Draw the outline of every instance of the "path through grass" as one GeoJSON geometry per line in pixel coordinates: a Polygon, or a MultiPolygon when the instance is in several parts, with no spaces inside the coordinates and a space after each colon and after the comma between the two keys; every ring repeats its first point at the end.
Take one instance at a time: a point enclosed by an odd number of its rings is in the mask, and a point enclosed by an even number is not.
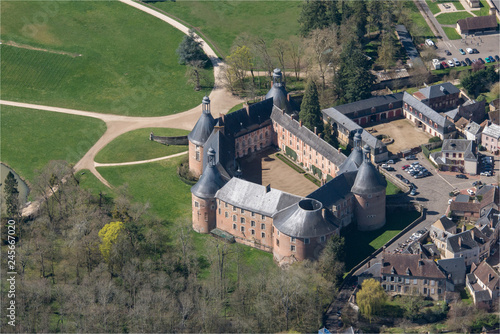
{"type": "Polygon", "coordinates": [[[1,106],[1,159],[16,171],[20,176],[29,181],[33,181],[34,171],[42,168],[51,160],[65,160],[70,163],[77,163],[103,134],[106,129],[105,123],[97,119],[80,116],[6,106],[1,106]]]}
{"type": "Polygon", "coordinates": [[[179,129],[159,128],[145,128],[128,132],[116,138],[99,152],[96,156],[95,161],[102,163],[114,163],[135,161],[151,159],[170,155],[189,150],[187,145],[171,145],[167,146],[148,139],[151,132],[158,136],[182,136],[187,135],[189,131],[179,129]]]}
{"type": "MultiPolygon", "coordinates": [[[[185,75],[186,67],[178,64],[176,50],[184,35],[166,23],[152,16],[117,1],[9,1],[1,3],[1,38],[4,43],[0,46],[2,54],[1,61],[1,98],[10,100],[85,110],[134,116],[157,116],[171,114],[187,110],[198,105],[205,94],[209,94],[214,83],[209,83],[202,91],[196,92],[187,82],[185,75]],[[5,45],[6,40],[45,49],[81,54],[77,57],[21,48],[5,45]]],[[[213,78],[211,68],[209,77],[213,78]]]]}

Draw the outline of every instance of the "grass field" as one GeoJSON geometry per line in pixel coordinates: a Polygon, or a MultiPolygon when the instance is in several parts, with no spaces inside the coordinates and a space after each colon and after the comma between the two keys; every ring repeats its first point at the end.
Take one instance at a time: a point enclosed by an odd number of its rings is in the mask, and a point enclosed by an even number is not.
{"type": "Polygon", "coordinates": [[[187,82],[185,66],[179,65],[175,51],[184,35],[163,21],[117,1],[74,1],[70,2],[20,1],[2,2],[1,11],[1,71],[1,98],[11,100],[115,114],[150,116],[166,115],[187,110],[199,104],[203,96],[210,92],[212,84],[197,93],[187,82]],[[23,48],[6,45],[10,41],[28,46],[23,48]],[[28,47],[35,47],[51,51],[33,50],[28,47]],[[75,57],[68,54],[82,54],[75,57]]]}
{"type": "Polygon", "coordinates": [[[392,212],[387,214],[387,218],[386,225],[382,228],[376,231],[362,232],[357,231],[355,227],[344,235],[345,239],[345,253],[350,255],[346,259],[346,271],[351,270],[356,265],[395,236],[404,228],[421,215],[416,211],[401,211],[392,212]]]}
{"type": "Polygon", "coordinates": [[[445,13],[441,14],[438,16],[436,16],[437,21],[441,24],[444,25],[456,25],[456,24],[459,19],[463,19],[468,17],[472,17],[472,15],[467,12],[456,12],[452,13],[445,13]]]}
{"type": "Polygon", "coordinates": [[[401,192],[401,189],[392,183],[388,180],[385,181],[387,181],[386,194],[387,195],[393,195],[397,194],[401,192]]]}
{"type": "Polygon", "coordinates": [[[433,14],[436,14],[441,12],[441,11],[438,6],[438,3],[448,3],[452,2],[456,9],[459,10],[464,10],[464,8],[462,4],[461,4],[459,0],[425,0],[429,8],[433,14]]]}
{"type": "Polygon", "coordinates": [[[152,3],[154,6],[185,21],[195,27],[208,37],[224,57],[230,54],[230,49],[236,37],[243,33],[261,37],[269,43],[276,38],[286,39],[292,35],[297,35],[299,31],[299,25],[298,21],[302,6],[302,1],[198,1],[179,0],[152,3]]]}
{"type": "Polygon", "coordinates": [[[78,171],[75,176],[78,181],[81,188],[89,190],[92,194],[97,195],[100,193],[105,196],[113,198],[116,195],[114,190],[109,188],[102,183],[87,169],[83,169],[78,171]]]}
{"type": "Polygon", "coordinates": [[[430,38],[435,38],[435,37],[430,28],[421,14],[413,1],[405,1],[404,6],[410,10],[411,14],[410,16],[415,25],[419,26],[419,31],[420,32],[416,33],[410,30],[411,35],[415,38],[417,44],[423,43],[425,39],[430,38]]]}
{"type": "Polygon", "coordinates": [[[451,27],[442,27],[445,32],[447,36],[450,40],[454,40],[461,39],[461,35],[459,34],[458,33],[455,28],[451,27]]]}
{"type": "Polygon", "coordinates": [[[135,161],[151,159],[174,154],[188,150],[188,145],[170,145],[168,146],[149,140],[149,136],[151,132],[158,136],[180,136],[187,135],[189,131],[179,129],[157,128],[145,128],[128,132],[116,138],[99,152],[96,156],[95,161],[102,163],[111,163],[135,161]]]}
{"type": "Polygon", "coordinates": [[[51,160],[65,160],[71,163],[77,163],[102,135],[106,129],[105,123],[99,120],[86,117],[43,111],[5,106],[1,106],[1,159],[16,171],[20,176],[29,181],[33,181],[34,171],[42,168],[51,160]]]}

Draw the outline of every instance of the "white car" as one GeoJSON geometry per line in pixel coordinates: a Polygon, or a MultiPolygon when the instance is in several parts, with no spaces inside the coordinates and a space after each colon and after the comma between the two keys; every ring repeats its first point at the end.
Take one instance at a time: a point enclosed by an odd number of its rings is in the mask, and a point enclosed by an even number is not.
{"type": "Polygon", "coordinates": [[[454,67],[455,65],[455,64],[452,60],[448,60],[448,64],[450,67],[454,67]]]}
{"type": "Polygon", "coordinates": [[[483,176],[488,176],[488,177],[492,175],[491,172],[487,171],[489,172],[481,172],[480,175],[483,176]]]}
{"type": "Polygon", "coordinates": [[[394,161],[393,160],[389,160],[385,163],[390,164],[394,164],[394,161]]]}
{"type": "Polygon", "coordinates": [[[426,39],[425,42],[426,45],[431,46],[435,46],[435,43],[430,39],[426,39]]]}
{"type": "Polygon", "coordinates": [[[390,167],[390,165],[385,163],[381,165],[382,168],[386,168],[390,167]]]}
{"type": "Polygon", "coordinates": [[[466,48],[466,50],[468,54],[472,54],[473,52],[472,48],[466,48]]]}
{"type": "Polygon", "coordinates": [[[453,201],[454,200],[450,198],[448,201],[449,206],[453,201]]]}
{"type": "Polygon", "coordinates": [[[475,193],[472,189],[468,189],[467,191],[470,196],[474,196],[475,194],[475,193]]]}

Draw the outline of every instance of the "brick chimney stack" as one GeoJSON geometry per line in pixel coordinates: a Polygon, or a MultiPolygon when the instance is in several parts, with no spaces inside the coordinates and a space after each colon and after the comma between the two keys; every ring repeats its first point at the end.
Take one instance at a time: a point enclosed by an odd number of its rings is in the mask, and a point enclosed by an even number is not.
{"type": "Polygon", "coordinates": [[[317,134],[317,127],[314,127],[314,133],[317,134]]]}

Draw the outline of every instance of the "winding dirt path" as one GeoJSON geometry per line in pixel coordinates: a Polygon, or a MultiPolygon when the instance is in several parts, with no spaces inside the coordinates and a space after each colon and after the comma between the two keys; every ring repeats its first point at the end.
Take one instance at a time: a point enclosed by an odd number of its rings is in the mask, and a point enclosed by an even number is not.
{"type": "MultiPolygon", "coordinates": [[[[94,161],[96,154],[114,139],[123,134],[130,131],[142,128],[153,127],[176,128],[188,130],[192,129],[201,113],[201,104],[196,107],[181,113],[166,116],[154,117],[135,117],[107,114],[103,114],[95,112],[17,102],[12,101],[0,100],[0,104],[5,105],[77,115],[96,118],[100,119],[106,123],[107,129],[103,135],[90,149],[75,166],[75,170],[88,169],[106,186],[111,187],[108,181],[103,178],[96,169],[96,166],[103,166],[94,161]]],[[[211,110],[213,115],[217,117],[219,113],[225,113],[235,105],[245,101],[233,95],[223,87],[220,77],[221,71],[225,65],[208,44],[198,36],[202,44],[202,48],[209,58],[213,65],[214,71],[214,87],[209,97],[211,101],[211,110]]],[[[182,32],[188,34],[189,28],[171,18],[148,7],[130,0],[118,0],[121,2],[153,16],[171,25],[182,32]]]]}

